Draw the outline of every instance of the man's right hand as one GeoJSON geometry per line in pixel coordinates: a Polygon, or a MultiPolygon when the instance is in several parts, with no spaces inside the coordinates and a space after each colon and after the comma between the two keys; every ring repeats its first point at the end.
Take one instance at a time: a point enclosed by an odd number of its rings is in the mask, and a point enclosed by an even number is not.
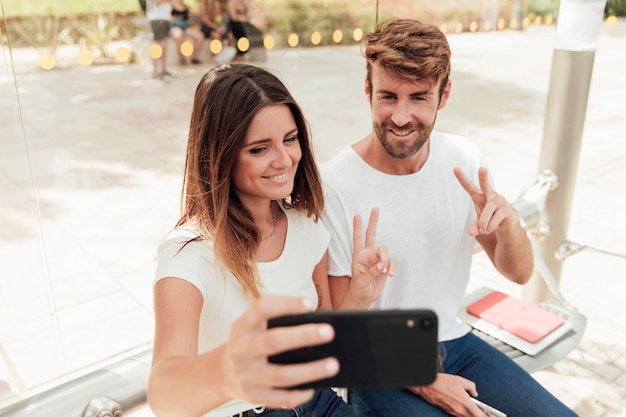
{"type": "Polygon", "coordinates": [[[410,391],[419,396],[427,402],[441,409],[452,416],[461,417],[485,417],[486,415],[478,406],[471,401],[470,396],[475,398],[478,394],[475,383],[460,376],[442,373],[439,373],[433,383],[427,386],[409,387],[410,391]]]}

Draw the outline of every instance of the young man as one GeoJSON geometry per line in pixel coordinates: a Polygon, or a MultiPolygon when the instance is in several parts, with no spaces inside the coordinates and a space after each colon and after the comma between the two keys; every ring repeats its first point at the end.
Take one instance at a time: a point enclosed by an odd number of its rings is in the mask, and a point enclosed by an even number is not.
{"type": "Polygon", "coordinates": [[[326,206],[324,221],[332,236],[329,251],[329,275],[333,302],[341,302],[350,282],[351,248],[351,218],[356,214],[366,215],[372,207],[379,207],[380,214],[377,231],[377,243],[385,246],[396,261],[396,275],[388,280],[380,298],[371,305],[377,309],[410,308],[432,308],[438,313],[442,348],[442,370],[432,385],[392,390],[354,390],[349,393],[350,403],[364,416],[482,416],[486,415],[470,400],[475,397],[511,416],[570,416],[575,415],[511,360],[470,333],[469,328],[456,319],[469,278],[472,249],[476,240],[481,245],[499,272],[514,283],[525,284],[534,271],[531,246],[513,207],[492,188],[484,159],[476,146],[465,138],[433,131],[438,110],[444,107],[450,95],[450,49],[444,34],[437,27],[412,20],[391,19],[380,24],[377,29],[366,37],[363,50],[367,63],[365,91],[371,105],[374,132],[342,151],[326,165],[324,173],[326,206]]]}

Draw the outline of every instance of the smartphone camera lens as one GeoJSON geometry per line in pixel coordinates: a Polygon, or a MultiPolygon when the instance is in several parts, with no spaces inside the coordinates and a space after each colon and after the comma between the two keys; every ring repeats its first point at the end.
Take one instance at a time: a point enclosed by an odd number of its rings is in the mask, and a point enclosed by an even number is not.
{"type": "Polygon", "coordinates": [[[419,324],[422,329],[427,330],[431,329],[433,326],[433,322],[431,319],[425,318],[420,320],[419,324]]]}

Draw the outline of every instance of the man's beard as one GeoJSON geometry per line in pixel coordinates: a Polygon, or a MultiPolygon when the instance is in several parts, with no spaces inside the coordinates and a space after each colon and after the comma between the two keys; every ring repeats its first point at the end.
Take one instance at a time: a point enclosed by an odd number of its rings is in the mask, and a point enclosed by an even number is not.
{"type": "Polygon", "coordinates": [[[374,131],[384,149],[391,158],[402,160],[407,159],[415,155],[427,142],[433,129],[434,123],[429,126],[427,126],[420,124],[417,125],[409,124],[400,128],[391,122],[390,123],[378,124],[374,124],[374,131]],[[387,133],[390,130],[410,130],[413,134],[417,133],[417,139],[409,144],[400,143],[393,143],[388,140],[387,133]]]}

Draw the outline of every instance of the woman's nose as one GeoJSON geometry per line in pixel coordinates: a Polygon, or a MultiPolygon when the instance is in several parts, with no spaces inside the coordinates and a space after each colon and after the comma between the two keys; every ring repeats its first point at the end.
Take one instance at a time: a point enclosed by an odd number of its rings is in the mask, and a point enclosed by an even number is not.
{"type": "Polygon", "coordinates": [[[289,166],[292,164],[292,160],[291,155],[288,149],[284,146],[276,147],[276,151],[274,161],[275,164],[281,166],[289,166]]]}

